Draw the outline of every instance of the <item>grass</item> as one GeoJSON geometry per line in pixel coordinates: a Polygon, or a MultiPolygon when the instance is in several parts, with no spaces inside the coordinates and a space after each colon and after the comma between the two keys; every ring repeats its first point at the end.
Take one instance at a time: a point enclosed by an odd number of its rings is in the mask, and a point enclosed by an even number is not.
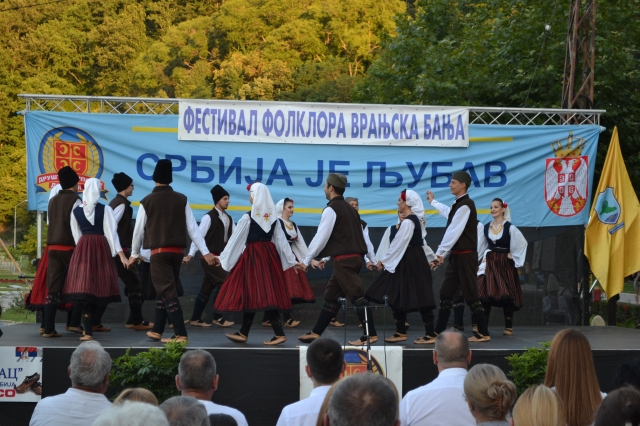
{"type": "Polygon", "coordinates": [[[3,311],[0,320],[19,322],[34,323],[36,322],[36,316],[35,312],[27,311],[23,309],[19,310],[14,308],[10,308],[3,311]]]}
{"type": "Polygon", "coordinates": [[[632,281],[630,281],[624,283],[624,288],[622,292],[624,293],[635,294],[634,286],[632,281]]]}

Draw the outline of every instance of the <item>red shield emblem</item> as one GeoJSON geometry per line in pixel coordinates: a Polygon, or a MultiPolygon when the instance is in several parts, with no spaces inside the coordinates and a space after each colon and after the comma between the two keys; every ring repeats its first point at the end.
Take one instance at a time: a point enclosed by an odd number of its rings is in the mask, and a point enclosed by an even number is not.
{"type": "Polygon", "coordinates": [[[80,176],[86,173],[88,161],[87,160],[87,148],[86,143],[76,142],[69,142],[61,140],[54,140],[54,163],[57,171],[63,167],[69,166],[77,172],[80,176]]]}
{"type": "Polygon", "coordinates": [[[558,216],[567,217],[574,216],[584,209],[588,198],[588,156],[574,157],[547,158],[545,170],[545,200],[547,205],[552,212],[558,216]]]}

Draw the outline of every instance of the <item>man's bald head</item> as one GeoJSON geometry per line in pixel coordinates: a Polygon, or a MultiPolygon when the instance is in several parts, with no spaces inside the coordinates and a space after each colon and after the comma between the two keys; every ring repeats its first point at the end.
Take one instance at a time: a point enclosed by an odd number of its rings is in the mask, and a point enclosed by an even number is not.
{"type": "Polygon", "coordinates": [[[469,345],[467,337],[460,332],[454,329],[450,329],[440,333],[436,339],[435,346],[435,350],[437,357],[438,363],[443,369],[446,368],[458,367],[467,368],[468,364],[469,350],[469,345]]]}

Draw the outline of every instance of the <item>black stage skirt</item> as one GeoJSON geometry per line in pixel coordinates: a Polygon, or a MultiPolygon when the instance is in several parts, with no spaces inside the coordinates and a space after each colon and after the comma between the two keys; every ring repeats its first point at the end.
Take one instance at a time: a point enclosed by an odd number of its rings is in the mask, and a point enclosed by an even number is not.
{"type": "Polygon", "coordinates": [[[519,310],[523,306],[522,297],[522,291],[518,273],[513,260],[508,258],[508,253],[498,253],[490,251],[486,256],[486,263],[485,274],[478,276],[478,292],[480,300],[485,303],[489,303],[493,306],[510,308],[515,311],[519,310]]]}
{"type": "Polygon", "coordinates": [[[394,274],[384,270],[365,294],[368,299],[376,303],[383,304],[385,294],[388,298],[389,306],[394,309],[402,309],[408,312],[417,311],[422,308],[432,309],[436,307],[433,294],[431,270],[423,248],[409,246],[396,268],[394,274]]]}
{"type": "Polygon", "coordinates": [[[61,295],[61,301],[74,301],[92,303],[121,302],[117,269],[111,255],[111,250],[106,238],[102,235],[88,234],[81,237],[71,259],[67,276],[61,295]]]}
{"type": "Polygon", "coordinates": [[[273,243],[269,241],[261,241],[248,243],[238,262],[231,271],[221,288],[214,305],[214,311],[222,313],[233,312],[252,312],[275,309],[286,312],[292,309],[291,301],[280,258],[273,243]]]}

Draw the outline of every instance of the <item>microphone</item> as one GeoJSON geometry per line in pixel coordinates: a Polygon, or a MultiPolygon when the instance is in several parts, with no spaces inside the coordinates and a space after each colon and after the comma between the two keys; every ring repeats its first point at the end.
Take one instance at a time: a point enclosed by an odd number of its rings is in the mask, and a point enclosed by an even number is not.
{"type": "Polygon", "coordinates": [[[347,300],[345,299],[347,298],[341,297],[337,299],[338,301],[339,302],[343,304],[346,303],[347,300]]]}
{"type": "Polygon", "coordinates": [[[388,297],[386,294],[383,298],[385,307],[388,306],[388,297]]]}

